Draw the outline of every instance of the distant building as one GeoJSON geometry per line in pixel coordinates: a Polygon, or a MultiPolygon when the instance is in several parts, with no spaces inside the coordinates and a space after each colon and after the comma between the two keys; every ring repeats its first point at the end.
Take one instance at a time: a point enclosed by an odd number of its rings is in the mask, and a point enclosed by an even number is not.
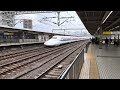
{"type": "Polygon", "coordinates": [[[28,19],[24,19],[23,22],[23,27],[25,28],[32,29],[32,20],[28,19]]]}

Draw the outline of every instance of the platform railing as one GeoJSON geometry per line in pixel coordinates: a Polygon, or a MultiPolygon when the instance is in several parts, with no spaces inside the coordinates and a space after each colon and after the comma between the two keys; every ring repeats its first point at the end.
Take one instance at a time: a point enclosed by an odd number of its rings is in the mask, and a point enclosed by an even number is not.
{"type": "Polygon", "coordinates": [[[87,42],[78,54],[73,61],[62,73],[58,78],[59,79],[79,79],[80,74],[84,61],[84,53],[87,53],[87,50],[89,46],[90,42],[88,42],[88,44],[87,42]]]}
{"type": "Polygon", "coordinates": [[[84,53],[87,53],[89,45],[90,45],[90,42],[89,42],[87,43],[86,43],[78,54],[73,61],[62,73],[58,78],[59,79],[79,79],[80,74],[84,61],[84,53]]]}

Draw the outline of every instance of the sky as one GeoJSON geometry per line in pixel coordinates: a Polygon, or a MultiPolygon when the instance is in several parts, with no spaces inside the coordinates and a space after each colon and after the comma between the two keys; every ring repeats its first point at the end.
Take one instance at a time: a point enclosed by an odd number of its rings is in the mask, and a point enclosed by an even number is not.
{"type": "MultiPolygon", "coordinates": [[[[66,34],[73,35],[80,35],[78,36],[82,35],[82,36],[86,35],[90,35],[89,33],[80,19],[75,11],[62,11],[64,12],[60,12],[60,17],[71,17],[71,16],[75,18],[70,18],[65,22],[64,21],[68,18],[60,19],[60,23],[64,22],[64,23],[59,26],[56,24],[53,23],[57,23],[57,18],[50,18],[45,20],[45,19],[42,18],[49,17],[57,17],[57,13],[56,12],[50,13],[45,13],[29,14],[17,15],[16,14],[15,19],[31,19],[33,24],[33,30],[36,31],[49,32],[66,34]],[[61,29],[68,29],[66,30],[65,31],[64,33],[64,30],[59,30],[61,29]],[[39,22],[40,21],[42,22],[39,22]]],[[[16,24],[16,26],[14,27],[23,28],[23,22],[16,24]]],[[[17,20],[16,23],[18,22],[17,20]]]]}

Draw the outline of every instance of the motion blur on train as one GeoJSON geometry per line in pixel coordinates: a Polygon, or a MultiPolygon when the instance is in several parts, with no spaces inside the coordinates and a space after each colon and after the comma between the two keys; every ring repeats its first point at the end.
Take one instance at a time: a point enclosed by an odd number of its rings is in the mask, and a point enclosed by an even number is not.
{"type": "Polygon", "coordinates": [[[71,36],[60,36],[56,35],[54,36],[43,44],[46,46],[58,46],[63,44],[70,43],[82,40],[90,40],[90,37],[85,37],[71,36]]]}

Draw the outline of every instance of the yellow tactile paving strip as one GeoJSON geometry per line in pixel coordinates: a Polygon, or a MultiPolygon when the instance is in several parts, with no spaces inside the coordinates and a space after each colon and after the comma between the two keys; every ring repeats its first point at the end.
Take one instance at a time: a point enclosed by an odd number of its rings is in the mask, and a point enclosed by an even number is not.
{"type": "Polygon", "coordinates": [[[88,51],[89,52],[85,53],[84,54],[85,59],[84,57],[84,63],[82,68],[81,71],[79,78],[80,79],[99,79],[100,78],[97,64],[96,59],[96,51],[95,53],[96,49],[95,51],[95,45],[90,44],[88,50],[88,51]]]}
{"type": "Polygon", "coordinates": [[[99,78],[99,73],[97,65],[96,59],[95,46],[94,46],[90,44],[88,52],[88,57],[90,61],[90,68],[89,75],[89,79],[99,79],[100,77],[99,78]]]}

